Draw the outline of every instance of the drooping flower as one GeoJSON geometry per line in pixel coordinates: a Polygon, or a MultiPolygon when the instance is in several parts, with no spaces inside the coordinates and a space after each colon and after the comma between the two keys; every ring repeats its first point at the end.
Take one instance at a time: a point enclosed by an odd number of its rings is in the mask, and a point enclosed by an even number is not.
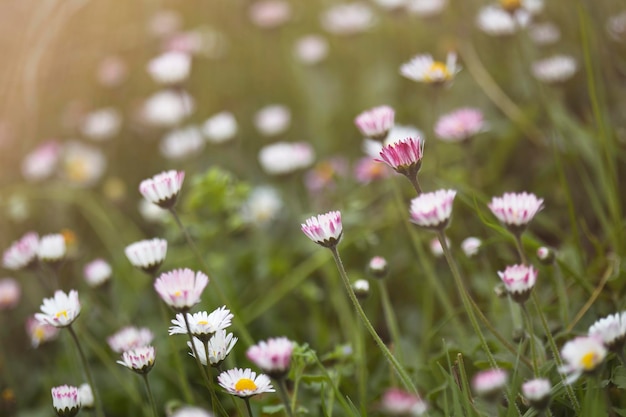
{"type": "Polygon", "coordinates": [[[28,232],[17,241],[13,242],[9,248],[3,252],[3,266],[10,270],[20,270],[32,266],[37,260],[37,251],[39,244],[39,237],[37,233],[33,232],[28,232]]]}
{"type": "Polygon", "coordinates": [[[557,55],[538,61],[534,62],[531,67],[533,76],[542,82],[554,84],[566,81],[572,77],[577,72],[577,65],[576,61],[573,57],[565,55],[557,55]]]}
{"type": "Polygon", "coordinates": [[[499,221],[509,228],[513,233],[518,233],[524,230],[528,224],[543,207],[543,199],[539,199],[532,193],[523,192],[521,193],[506,193],[499,197],[493,197],[492,201],[488,204],[489,208],[499,221]]]}
{"type": "Polygon", "coordinates": [[[7,310],[14,308],[19,302],[21,294],[21,287],[15,279],[9,278],[0,279],[0,311],[7,310]]]}
{"type": "Polygon", "coordinates": [[[566,343],[561,350],[561,356],[565,364],[559,367],[559,372],[567,375],[565,383],[571,384],[577,380],[583,373],[593,371],[604,359],[608,352],[600,337],[578,337],[566,343]]]}
{"type": "Polygon", "coordinates": [[[169,52],[166,52],[153,59],[148,64],[146,69],[155,82],[166,85],[179,84],[187,79],[189,75],[191,67],[191,57],[185,53],[173,51],[169,52]]]}
{"type": "Polygon", "coordinates": [[[519,303],[524,303],[528,298],[536,282],[538,271],[531,266],[521,264],[519,265],[507,266],[503,272],[499,271],[498,274],[502,280],[507,291],[513,300],[519,303]]]}
{"type": "Polygon", "coordinates": [[[195,273],[187,268],[162,273],[156,280],[154,284],[155,289],[163,301],[176,311],[185,312],[199,302],[201,294],[208,283],[209,279],[204,273],[200,272],[195,273]]]}
{"type": "Polygon", "coordinates": [[[393,126],[395,113],[394,109],[387,105],[383,105],[364,111],[355,118],[354,122],[358,129],[365,137],[381,141],[385,139],[389,131],[393,126]]]}
{"type": "MultiPolygon", "coordinates": [[[[203,341],[207,339],[213,334],[219,330],[228,328],[231,324],[233,314],[224,305],[209,314],[205,311],[198,312],[193,314],[187,313],[187,319],[189,323],[190,332],[193,336],[197,337],[203,341]]],[[[171,321],[173,325],[169,329],[169,334],[187,334],[188,332],[183,313],[177,313],[176,318],[171,321]]]]}
{"type": "Polygon", "coordinates": [[[428,408],[427,403],[418,396],[397,388],[391,388],[386,390],[382,397],[381,404],[382,411],[393,416],[420,416],[424,415],[428,408]]]}
{"type": "Polygon", "coordinates": [[[104,260],[99,258],[94,260],[86,265],[85,266],[83,272],[85,280],[89,286],[93,287],[97,287],[101,285],[110,280],[112,273],[112,269],[109,263],[104,260]]]}
{"type": "Polygon", "coordinates": [[[400,73],[405,77],[414,81],[430,84],[443,84],[452,81],[456,75],[460,70],[456,63],[457,58],[456,53],[449,52],[445,63],[434,60],[431,55],[427,54],[417,55],[400,67],[400,73]]]}
{"type": "Polygon", "coordinates": [[[139,186],[139,190],[145,199],[165,209],[171,209],[176,204],[178,196],[182,187],[186,172],[182,171],[170,170],[158,174],[151,178],[143,180],[139,186]]]}
{"type": "Polygon", "coordinates": [[[410,210],[410,220],[417,225],[422,227],[441,230],[447,226],[452,214],[452,207],[456,194],[456,190],[437,190],[436,192],[424,193],[412,200],[410,210]]]}
{"type": "Polygon", "coordinates": [[[128,326],[123,328],[114,334],[107,338],[107,342],[112,350],[117,353],[121,353],[150,345],[155,335],[147,328],[139,328],[131,326],[128,326]]]}
{"type": "Polygon", "coordinates": [[[125,252],[126,256],[133,266],[149,274],[152,274],[157,271],[165,259],[167,252],[167,241],[163,239],[155,238],[154,239],[144,240],[133,243],[125,248],[125,252]]]}
{"type": "Polygon", "coordinates": [[[474,237],[468,237],[462,241],[461,246],[463,251],[467,257],[471,257],[477,254],[481,245],[482,245],[482,241],[478,238],[474,237]]]}
{"type": "Polygon", "coordinates": [[[261,341],[247,349],[246,356],[265,373],[274,378],[279,379],[285,376],[289,370],[294,343],[285,337],[271,338],[266,341],[261,341]]]}
{"type": "Polygon", "coordinates": [[[78,387],[63,385],[52,388],[51,391],[53,406],[58,417],[72,417],[76,415],[80,409],[81,404],[78,387]]]}
{"type": "Polygon", "coordinates": [[[237,133],[238,127],[237,122],[233,114],[227,111],[223,111],[212,116],[203,123],[202,130],[203,133],[209,142],[214,143],[224,143],[234,138],[237,133]]]}
{"type": "Polygon", "coordinates": [[[235,368],[221,373],[218,377],[219,385],[223,387],[230,394],[245,398],[268,392],[275,392],[275,391],[268,376],[264,374],[257,375],[255,372],[247,368],[245,369],[235,368]]]}
{"type": "Polygon", "coordinates": [[[620,352],[623,348],[626,341],[626,310],[625,312],[613,314],[598,320],[589,328],[588,335],[591,337],[595,337],[600,338],[608,349],[615,352],[620,352]]]}
{"type": "Polygon", "coordinates": [[[279,175],[288,174],[301,169],[309,167],[315,161],[315,153],[311,145],[306,142],[296,142],[292,143],[286,142],[277,142],[263,147],[259,152],[258,159],[261,166],[265,172],[271,175],[279,175]]]}
{"type": "Polygon", "coordinates": [[[121,361],[117,361],[117,363],[130,369],[139,374],[146,374],[153,368],[155,361],[155,348],[152,346],[145,346],[123,352],[121,361]]]}
{"type": "Polygon", "coordinates": [[[61,290],[57,290],[52,298],[45,298],[40,308],[43,313],[36,313],[35,318],[40,322],[49,324],[56,327],[68,327],[77,318],[80,313],[81,309],[77,291],[72,290],[67,294],[61,290]]]}
{"type": "Polygon", "coordinates": [[[41,344],[53,340],[57,337],[59,332],[59,328],[53,326],[46,323],[42,323],[33,316],[30,316],[26,321],[26,331],[31,341],[32,348],[37,348],[41,344]]]}
{"type": "Polygon", "coordinates": [[[46,235],[40,238],[37,250],[37,256],[40,261],[48,263],[57,263],[63,260],[66,254],[66,242],[65,237],[61,234],[49,234],[51,235],[46,235]]]}
{"type": "Polygon", "coordinates": [[[479,372],[472,378],[472,388],[477,395],[490,399],[495,399],[506,385],[508,378],[507,372],[501,369],[491,369],[479,372]]]}
{"type": "Polygon", "coordinates": [[[435,127],[435,133],[441,140],[449,142],[459,142],[464,141],[483,131],[485,127],[482,111],[471,108],[463,108],[440,117],[435,127]]]}
{"type": "Polygon", "coordinates": [[[301,229],[303,233],[313,241],[325,247],[333,247],[337,245],[341,238],[343,229],[342,226],[341,213],[338,211],[332,211],[327,213],[311,217],[303,224],[301,224],[301,229]]]}
{"type": "Polygon", "coordinates": [[[522,386],[522,394],[530,403],[533,407],[539,410],[543,410],[549,405],[550,399],[551,384],[549,380],[544,378],[537,378],[525,382],[522,386]]]}
{"type": "MultiPolygon", "coordinates": [[[[228,333],[222,329],[215,332],[212,337],[208,341],[207,347],[208,351],[208,363],[212,366],[219,366],[224,361],[235,345],[238,340],[232,333],[228,333]]],[[[198,353],[199,359],[203,365],[207,365],[207,352],[203,341],[196,337],[193,337],[195,348],[198,353]]],[[[195,357],[194,351],[191,345],[191,341],[186,343],[190,349],[190,355],[195,357]]]]}

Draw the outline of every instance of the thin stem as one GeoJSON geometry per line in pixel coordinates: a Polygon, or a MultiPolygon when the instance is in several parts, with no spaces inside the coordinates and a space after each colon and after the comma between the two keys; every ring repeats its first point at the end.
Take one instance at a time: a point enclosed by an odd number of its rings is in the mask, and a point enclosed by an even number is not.
{"type": "Polygon", "coordinates": [[[416,394],[417,394],[417,390],[406,371],[389,350],[381,339],[365,314],[352,288],[348,277],[336,247],[336,246],[329,248],[332,254],[351,301],[365,327],[374,339],[383,354],[398,374],[406,389],[416,394]]]}
{"type": "Polygon", "coordinates": [[[235,310],[235,305],[229,301],[219,282],[211,272],[209,267],[189,233],[182,223],[174,207],[169,209],[177,225],[183,234],[189,246],[196,257],[200,262],[204,270],[211,278],[219,298],[220,298],[221,302],[229,306],[234,315],[233,321],[236,323],[242,338],[248,345],[252,345],[254,341],[241,319],[240,315],[235,310]]]}
{"type": "Polygon", "coordinates": [[[278,384],[278,388],[279,395],[285,407],[286,413],[289,417],[294,417],[288,396],[288,392],[284,377],[282,377],[277,380],[278,384]]]}
{"type": "Polygon", "coordinates": [[[248,397],[244,397],[246,398],[243,398],[246,405],[246,406],[248,413],[249,417],[253,417],[252,408],[251,410],[250,402],[248,397]]]}
{"type": "Polygon", "coordinates": [[[217,397],[214,382],[211,376],[209,358],[209,350],[208,345],[209,341],[204,339],[203,343],[207,360],[207,363],[205,367],[206,373],[210,386],[211,395],[212,403],[212,410],[215,415],[216,407],[219,407],[219,411],[222,416],[228,417],[228,414],[217,397]]]}
{"type": "Polygon", "coordinates": [[[150,386],[147,373],[143,374],[142,375],[145,384],[147,393],[148,395],[149,401],[151,405],[154,417],[158,417],[158,413],[155,400],[150,386]]]}
{"type": "Polygon", "coordinates": [[[437,233],[438,238],[443,249],[444,255],[454,278],[464,306],[475,332],[479,338],[482,346],[486,353],[491,366],[497,369],[497,364],[491,352],[474,314],[467,292],[456,263],[453,258],[447,243],[443,230],[439,230],[437,233]]]}
{"type": "Polygon", "coordinates": [[[94,397],[95,409],[97,417],[104,417],[104,414],[102,406],[99,395],[95,386],[91,371],[87,361],[86,357],[75,332],[70,324],[67,328],[77,348],[83,367],[87,381],[91,388],[94,397]]]}
{"type": "Polygon", "coordinates": [[[517,251],[520,258],[520,260],[524,265],[528,265],[528,262],[523,249],[523,245],[521,239],[521,234],[519,233],[514,233],[515,242],[517,251]]]}
{"type": "Polygon", "coordinates": [[[415,190],[418,196],[422,194],[422,190],[417,177],[417,174],[413,175],[407,175],[407,177],[411,183],[415,190]]]}
{"type": "MultiPolygon", "coordinates": [[[[531,297],[536,309],[554,357],[557,366],[562,366],[563,363],[559,351],[544,314],[540,307],[537,297],[534,291],[531,292],[531,297]]],[[[565,388],[570,401],[574,407],[577,414],[580,412],[580,405],[570,384],[567,383],[561,373],[561,379],[565,388]]]]}
{"type": "MultiPolygon", "coordinates": [[[[213,390],[211,388],[211,384],[204,368],[200,361],[200,357],[196,348],[190,328],[187,316],[188,313],[186,311],[182,312],[182,316],[183,315],[188,337],[191,345],[192,351],[194,355],[195,361],[202,376],[204,382],[206,386],[210,393],[213,393],[213,390]]],[[[208,364],[208,354],[206,358],[208,364]]]]}
{"type": "Polygon", "coordinates": [[[531,349],[531,353],[533,368],[533,373],[535,378],[539,376],[539,372],[537,354],[535,346],[535,338],[530,315],[525,305],[526,304],[521,304],[522,310],[526,319],[526,329],[529,334],[529,340],[531,349]]]}
{"type": "Polygon", "coordinates": [[[400,332],[394,311],[390,300],[385,280],[377,280],[379,288],[385,319],[388,327],[389,327],[393,343],[398,360],[402,362],[403,358],[400,340],[400,332]]]}

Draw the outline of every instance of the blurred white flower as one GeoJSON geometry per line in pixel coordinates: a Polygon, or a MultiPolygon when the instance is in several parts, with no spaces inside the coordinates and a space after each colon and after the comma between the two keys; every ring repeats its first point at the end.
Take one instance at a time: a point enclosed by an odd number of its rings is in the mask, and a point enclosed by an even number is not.
{"type": "Polygon", "coordinates": [[[283,206],[283,202],[277,190],[268,186],[260,186],[253,189],[247,200],[241,207],[241,216],[245,222],[259,226],[265,225],[277,217],[283,206]]]}
{"type": "Polygon", "coordinates": [[[86,137],[95,141],[100,141],[110,139],[118,133],[121,127],[122,117],[118,110],[114,108],[103,108],[87,114],[82,123],[81,128],[81,133],[86,137]]]}
{"type": "Polygon", "coordinates": [[[264,171],[271,175],[277,175],[290,173],[297,170],[308,167],[314,162],[315,156],[315,152],[309,143],[303,142],[287,143],[289,142],[278,142],[262,148],[259,153],[259,161],[264,171]]]}
{"type": "Polygon", "coordinates": [[[191,57],[186,53],[174,51],[166,52],[148,62],[147,69],[148,72],[155,82],[166,85],[179,84],[187,79],[189,75],[191,67],[191,57]]]}
{"type": "Polygon", "coordinates": [[[291,120],[291,113],[288,107],[276,104],[274,105],[269,105],[264,107],[257,112],[254,119],[255,126],[260,133],[266,136],[274,136],[284,132],[289,127],[291,120]]]}
{"type": "Polygon", "coordinates": [[[374,13],[368,4],[361,2],[354,2],[350,3],[335,4],[324,11],[321,17],[321,23],[323,28],[331,34],[340,35],[352,35],[366,31],[375,24],[376,18],[374,13]]]}
{"type": "Polygon", "coordinates": [[[43,180],[51,176],[57,167],[61,154],[61,147],[59,143],[53,140],[49,140],[41,144],[27,155],[25,157],[22,162],[21,167],[22,174],[27,181],[34,182],[43,180]]]}
{"type": "Polygon", "coordinates": [[[563,82],[571,78],[577,72],[577,65],[576,61],[573,57],[565,55],[556,55],[533,63],[531,69],[534,77],[543,82],[548,83],[554,83],[563,82]]]}
{"type": "Polygon", "coordinates": [[[252,23],[261,28],[275,28],[288,22],[292,15],[291,4],[284,0],[261,0],[253,3],[249,8],[249,17],[252,23]]]}
{"type": "Polygon", "coordinates": [[[608,33],[614,41],[622,42],[626,41],[626,10],[618,14],[609,17],[606,24],[606,28],[608,33]]]}
{"type": "Polygon", "coordinates": [[[143,116],[145,121],[150,124],[157,127],[171,127],[176,125],[181,122],[184,118],[192,114],[195,109],[195,104],[193,98],[185,92],[177,91],[163,90],[152,95],[145,101],[143,109],[143,116]]]}
{"type": "Polygon", "coordinates": [[[431,17],[440,14],[443,10],[447,3],[447,0],[407,0],[406,9],[411,13],[421,17],[431,17]]]}
{"type": "Polygon", "coordinates": [[[104,173],[106,168],[107,162],[105,157],[101,150],[82,143],[77,141],[71,141],[64,144],[62,152],[61,177],[68,181],[72,185],[88,187],[98,182],[104,173]]]}
{"type": "Polygon", "coordinates": [[[214,143],[222,143],[233,139],[237,133],[238,127],[236,119],[232,113],[224,111],[216,114],[207,119],[202,126],[202,131],[209,142],[214,143]]]}
{"type": "Polygon", "coordinates": [[[468,237],[462,241],[461,246],[463,251],[467,257],[471,257],[477,254],[482,244],[481,240],[475,237],[468,237]]]}
{"type": "Polygon", "coordinates": [[[204,147],[205,141],[200,130],[195,126],[188,126],[186,127],[174,130],[166,134],[161,141],[159,148],[163,157],[174,160],[183,159],[199,153],[204,147]]]}
{"type": "Polygon", "coordinates": [[[321,62],[327,57],[329,46],[325,38],[319,35],[310,35],[304,36],[296,40],[294,50],[294,54],[299,61],[304,64],[311,65],[321,62]]]}
{"type": "Polygon", "coordinates": [[[384,9],[388,10],[392,10],[399,9],[405,6],[406,5],[408,0],[373,0],[378,6],[384,9]]]}
{"type": "Polygon", "coordinates": [[[550,22],[546,22],[540,23],[533,24],[529,27],[529,31],[528,33],[531,40],[537,45],[543,46],[550,45],[556,43],[560,39],[561,35],[559,28],[554,23],[550,22]]]}
{"type": "Polygon", "coordinates": [[[482,8],[477,16],[476,23],[479,29],[491,36],[504,36],[513,34],[518,30],[518,25],[514,16],[505,10],[497,6],[489,5],[482,8]]]}

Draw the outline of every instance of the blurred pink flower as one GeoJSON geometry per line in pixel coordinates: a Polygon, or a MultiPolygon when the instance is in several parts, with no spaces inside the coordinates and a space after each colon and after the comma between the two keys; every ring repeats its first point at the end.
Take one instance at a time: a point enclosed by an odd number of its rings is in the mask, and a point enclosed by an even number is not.
{"type": "Polygon", "coordinates": [[[356,117],[354,121],[358,129],[365,137],[378,140],[384,140],[390,130],[394,125],[394,119],[395,113],[394,109],[386,105],[382,105],[363,112],[356,117]]]}
{"type": "Polygon", "coordinates": [[[277,27],[286,23],[291,19],[292,11],[290,3],[284,0],[260,0],[253,3],[249,8],[249,17],[252,23],[261,28],[269,29],[277,27]]]}
{"type": "Polygon", "coordinates": [[[442,140],[452,142],[458,142],[466,140],[484,130],[485,126],[481,110],[470,108],[463,108],[440,117],[434,129],[437,136],[442,140]]]}
{"type": "Polygon", "coordinates": [[[50,177],[54,172],[58,165],[61,154],[61,146],[56,140],[49,140],[44,142],[24,157],[21,167],[22,174],[27,181],[34,182],[43,180],[50,177]]]}
{"type": "Polygon", "coordinates": [[[4,310],[8,310],[16,307],[19,302],[21,294],[21,290],[20,286],[16,280],[12,278],[4,278],[0,280],[0,311],[4,310]]]}
{"type": "Polygon", "coordinates": [[[359,183],[368,184],[373,181],[386,178],[390,176],[391,172],[386,166],[369,157],[364,157],[358,160],[354,168],[354,174],[355,178],[359,183]]]}

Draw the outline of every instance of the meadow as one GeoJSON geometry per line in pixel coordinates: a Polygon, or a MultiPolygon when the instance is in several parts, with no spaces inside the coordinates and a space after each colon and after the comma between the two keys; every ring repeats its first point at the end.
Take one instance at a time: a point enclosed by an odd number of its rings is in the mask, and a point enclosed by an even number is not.
{"type": "Polygon", "coordinates": [[[0,248],[3,252],[0,286],[0,417],[147,416],[190,417],[267,416],[626,416],[626,265],[625,194],[626,169],[626,5],[620,0],[187,0],[69,0],[44,2],[9,0],[0,3],[0,44],[5,52],[0,77],[0,248]]]}

